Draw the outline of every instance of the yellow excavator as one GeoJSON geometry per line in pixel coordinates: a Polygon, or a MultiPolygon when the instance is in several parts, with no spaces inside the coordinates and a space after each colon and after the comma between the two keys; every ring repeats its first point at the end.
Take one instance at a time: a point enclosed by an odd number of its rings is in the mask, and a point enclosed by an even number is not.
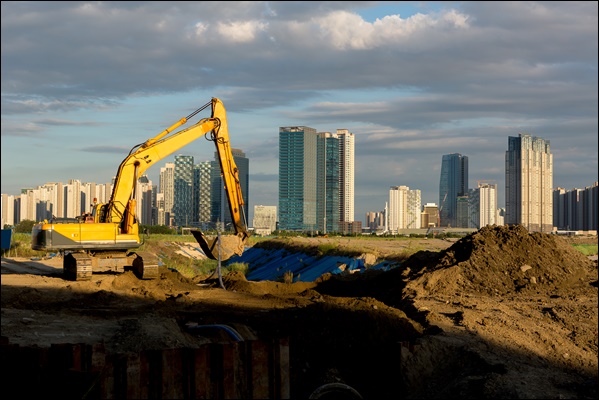
{"type": "Polygon", "coordinates": [[[32,249],[63,254],[63,274],[66,280],[91,280],[93,272],[124,272],[128,267],[141,279],[154,279],[158,277],[159,258],[149,251],[132,252],[143,244],[139,234],[139,225],[136,213],[136,183],[143,173],[154,164],[202,136],[214,142],[218,156],[225,190],[233,223],[234,234],[208,237],[198,230],[190,230],[207,257],[217,260],[226,260],[236,254],[242,255],[249,235],[243,206],[244,202],[240,185],[238,171],[231,150],[225,108],[219,99],[214,98],[209,102],[156,136],[134,147],[119,166],[110,200],[106,203],[93,203],[90,215],[76,219],[57,219],[45,220],[32,228],[32,249]],[[202,119],[190,127],[173,133],[175,129],[186,123],[189,119],[211,105],[212,117],[202,119]]]}

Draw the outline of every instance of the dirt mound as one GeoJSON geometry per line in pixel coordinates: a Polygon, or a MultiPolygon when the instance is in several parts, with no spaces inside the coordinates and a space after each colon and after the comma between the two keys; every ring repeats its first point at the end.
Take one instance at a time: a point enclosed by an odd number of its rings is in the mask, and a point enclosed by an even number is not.
{"type": "Polygon", "coordinates": [[[559,236],[542,233],[529,233],[523,226],[487,226],[474,233],[463,238],[449,248],[438,253],[427,252],[415,255],[406,261],[401,267],[410,269],[410,282],[405,289],[417,292],[420,295],[457,295],[468,293],[495,295],[505,295],[519,293],[546,295],[564,295],[573,288],[579,289],[593,269],[593,263],[559,236]]]}

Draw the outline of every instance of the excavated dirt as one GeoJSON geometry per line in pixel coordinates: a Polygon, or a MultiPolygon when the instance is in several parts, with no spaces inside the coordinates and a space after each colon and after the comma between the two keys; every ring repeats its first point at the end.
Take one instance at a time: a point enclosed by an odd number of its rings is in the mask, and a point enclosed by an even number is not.
{"type": "MultiPolygon", "coordinates": [[[[208,335],[190,334],[189,324],[226,324],[262,340],[289,338],[291,399],[320,398],[316,389],[329,382],[351,388],[355,398],[374,399],[392,398],[529,399],[597,399],[598,342],[597,263],[574,249],[567,238],[525,231],[523,227],[486,227],[441,249],[419,251],[392,270],[345,275],[327,275],[311,283],[248,282],[240,272],[224,275],[222,288],[217,280],[190,280],[163,266],[159,280],[141,281],[131,272],[120,274],[95,274],[90,282],[73,282],[62,279],[61,259],[33,260],[2,258],[2,343],[44,347],[59,343],[104,343],[108,352],[119,354],[149,349],[197,347],[216,339],[208,335]]],[[[25,398],[34,391],[3,381],[3,393],[25,398]]],[[[389,255],[389,249],[372,252],[389,255]]]]}

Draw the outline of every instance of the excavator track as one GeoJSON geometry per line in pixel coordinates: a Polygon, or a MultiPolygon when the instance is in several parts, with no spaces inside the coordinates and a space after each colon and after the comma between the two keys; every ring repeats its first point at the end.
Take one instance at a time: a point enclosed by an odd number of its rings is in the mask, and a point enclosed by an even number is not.
{"type": "Polygon", "coordinates": [[[63,262],[63,275],[66,280],[85,281],[91,280],[93,271],[92,258],[84,253],[69,253],[64,255],[63,262]]]}
{"type": "Polygon", "coordinates": [[[159,258],[155,255],[149,252],[133,253],[125,257],[108,257],[104,254],[103,257],[93,256],[83,253],[71,253],[65,254],[63,261],[63,277],[68,280],[79,281],[88,281],[92,279],[93,272],[112,272],[121,273],[125,271],[126,265],[130,265],[132,270],[137,277],[146,280],[159,278],[159,258]]]}
{"type": "Polygon", "coordinates": [[[139,279],[155,279],[159,277],[159,258],[155,255],[149,252],[136,252],[136,256],[133,262],[133,271],[139,279]]]}

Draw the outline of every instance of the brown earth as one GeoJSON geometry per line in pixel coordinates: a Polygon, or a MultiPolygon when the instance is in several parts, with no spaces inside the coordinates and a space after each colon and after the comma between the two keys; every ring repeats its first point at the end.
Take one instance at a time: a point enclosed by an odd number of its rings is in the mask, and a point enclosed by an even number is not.
{"type": "MultiPolygon", "coordinates": [[[[372,271],[348,275],[327,275],[312,283],[248,282],[241,273],[229,273],[221,280],[188,279],[162,266],[160,279],[141,281],[130,271],[120,274],[94,274],[91,281],[73,282],[62,279],[61,259],[37,260],[2,258],[2,343],[23,346],[44,347],[64,343],[104,344],[108,353],[121,354],[151,349],[194,348],[218,339],[212,334],[191,334],[188,326],[219,324],[236,327],[247,335],[265,340],[289,338],[290,398],[318,398],[317,389],[328,383],[346,384],[345,398],[361,398],[594,399],[598,396],[598,318],[597,263],[571,247],[569,238],[527,232],[524,228],[492,226],[453,242],[435,239],[411,241],[410,245],[424,248],[388,272],[372,271]]],[[[403,252],[397,241],[375,241],[366,244],[379,259],[403,252]]],[[[3,379],[3,392],[25,398],[40,392],[3,379]]],[[[333,242],[333,238],[313,238],[312,243],[333,242]]],[[[349,239],[338,239],[339,249],[351,244],[349,239]]],[[[3,376],[10,367],[3,364],[3,376]]],[[[596,245],[596,237],[586,239],[596,245]]]]}

